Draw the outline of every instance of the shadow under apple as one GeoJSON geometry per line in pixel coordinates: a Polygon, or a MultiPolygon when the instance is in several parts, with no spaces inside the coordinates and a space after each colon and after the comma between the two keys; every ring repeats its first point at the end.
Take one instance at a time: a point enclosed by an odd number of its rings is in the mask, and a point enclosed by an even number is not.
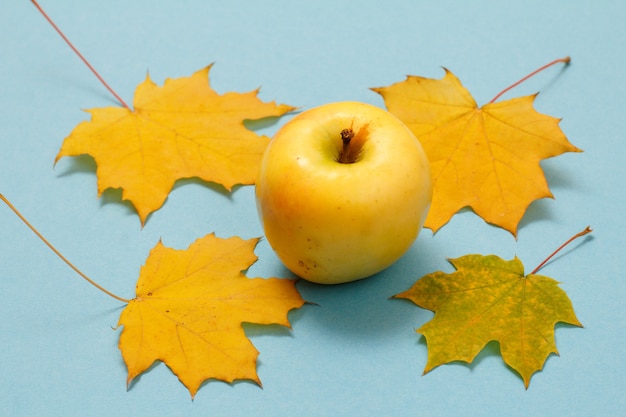
{"type": "Polygon", "coordinates": [[[432,313],[404,300],[391,298],[396,294],[408,289],[418,278],[430,272],[430,260],[441,256],[432,254],[438,251],[432,240],[428,242],[417,242],[403,257],[390,267],[368,278],[348,283],[333,285],[324,285],[312,283],[302,280],[298,282],[298,288],[305,300],[315,305],[306,306],[306,311],[297,319],[310,322],[327,333],[332,333],[331,337],[335,339],[365,340],[370,342],[394,337],[401,333],[414,334],[415,329],[432,317],[432,313]]]}

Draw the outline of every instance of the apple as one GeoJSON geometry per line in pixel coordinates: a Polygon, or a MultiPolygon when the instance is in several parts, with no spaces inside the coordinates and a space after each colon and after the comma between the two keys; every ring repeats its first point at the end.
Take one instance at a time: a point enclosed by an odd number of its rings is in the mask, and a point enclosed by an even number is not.
{"type": "Polygon", "coordinates": [[[419,234],[431,203],[432,185],[429,163],[420,143],[408,128],[395,116],[376,106],[357,102],[338,102],[320,106],[300,113],[281,128],[271,140],[262,158],[256,189],[257,207],[268,242],[286,267],[301,278],[320,284],[338,284],[368,277],[390,266],[410,248],[419,234]]]}

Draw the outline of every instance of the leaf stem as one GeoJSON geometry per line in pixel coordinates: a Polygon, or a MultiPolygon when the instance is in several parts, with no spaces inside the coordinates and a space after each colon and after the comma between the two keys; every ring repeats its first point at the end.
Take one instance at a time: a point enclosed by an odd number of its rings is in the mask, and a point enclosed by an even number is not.
{"type": "Polygon", "coordinates": [[[554,256],[561,250],[570,243],[576,239],[587,234],[593,232],[589,225],[584,230],[578,233],[573,236],[560,246],[552,253],[532,271],[529,275],[535,274],[554,256]]]}
{"type": "Polygon", "coordinates": [[[543,66],[532,72],[513,84],[503,90],[494,97],[489,103],[494,103],[498,99],[504,94],[533,76],[546,69],[556,64],[560,63],[564,63],[568,65],[572,59],[568,56],[561,58],[557,59],[543,66]]]}
{"type": "Polygon", "coordinates": [[[120,297],[107,290],[98,284],[81,271],[66,258],[42,235],[17,209],[4,195],[0,194],[0,198],[17,216],[24,224],[34,232],[36,236],[52,250],[56,255],[85,280],[101,291],[115,299],[128,304],[131,300],[120,297]]]}
{"type": "Polygon", "coordinates": [[[121,105],[130,111],[130,108],[125,102],[104,80],[94,68],[78,50],[69,40],[52,20],[38,3],[36,0],[30,0],[34,5],[67,44],[83,62],[91,71],[111,94],[118,100],[121,105]]]}

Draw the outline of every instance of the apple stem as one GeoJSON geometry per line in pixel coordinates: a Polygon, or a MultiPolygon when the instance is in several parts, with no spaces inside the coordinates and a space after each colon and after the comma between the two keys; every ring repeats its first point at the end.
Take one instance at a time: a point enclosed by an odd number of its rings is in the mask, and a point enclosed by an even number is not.
{"type": "Polygon", "coordinates": [[[340,133],[343,144],[342,152],[340,154],[338,162],[343,163],[350,163],[355,162],[350,160],[350,153],[349,148],[351,140],[353,139],[355,135],[353,129],[349,128],[345,128],[340,133]]]}
{"type": "Polygon", "coordinates": [[[31,229],[40,240],[45,244],[63,261],[79,275],[88,282],[104,293],[115,299],[128,304],[131,300],[123,298],[112,293],[98,284],[81,271],[66,258],[28,221],[4,195],[0,194],[0,198],[17,216],[27,227],[31,229]]]}
{"type": "Polygon", "coordinates": [[[52,20],[38,3],[36,0],[30,0],[34,5],[67,44],[83,62],[91,71],[111,94],[118,100],[121,105],[130,111],[130,108],[125,102],[104,80],[95,69],[78,50],[69,40],[64,34],[52,20]]]}
{"type": "Polygon", "coordinates": [[[559,63],[563,63],[569,65],[571,58],[568,56],[561,58],[557,59],[543,66],[532,72],[513,84],[503,90],[494,97],[489,103],[494,103],[498,99],[504,94],[518,85],[522,83],[533,76],[546,69],[554,65],[559,63]]]}
{"type": "Polygon", "coordinates": [[[554,256],[566,246],[573,241],[578,238],[592,232],[591,226],[587,226],[584,230],[576,234],[570,238],[553,252],[530,273],[530,275],[535,274],[554,256]]]}
{"type": "Polygon", "coordinates": [[[360,157],[362,149],[369,135],[369,123],[362,126],[355,132],[352,127],[344,129],[340,132],[340,134],[343,144],[340,154],[337,159],[337,162],[344,164],[351,164],[357,162],[360,157]]]}

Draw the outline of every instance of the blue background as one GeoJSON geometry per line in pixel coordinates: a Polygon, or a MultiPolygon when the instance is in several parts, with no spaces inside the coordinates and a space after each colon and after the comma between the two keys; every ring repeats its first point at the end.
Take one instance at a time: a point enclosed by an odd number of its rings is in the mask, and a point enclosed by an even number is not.
{"type": "MultiPolygon", "coordinates": [[[[311,1],[68,1],[41,0],[42,5],[109,83],[128,103],[147,72],[160,85],[165,78],[186,76],[215,61],[210,82],[218,92],[260,90],[260,98],[307,108],[333,101],[356,100],[383,106],[382,99],[368,89],[401,81],[409,74],[438,78],[449,67],[482,105],[521,76],[556,58],[570,54],[573,63],[565,69],[555,67],[521,85],[502,99],[539,92],[536,109],[562,119],[561,128],[583,154],[566,154],[542,163],[555,198],[534,202],[521,222],[518,239],[464,211],[435,235],[426,229],[409,252],[396,265],[368,280],[330,288],[301,282],[297,285],[304,297],[314,303],[290,314],[293,328],[246,326],[247,333],[260,353],[258,371],[264,388],[248,382],[229,384],[210,380],[194,399],[163,363],[155,366],[125,389],[126,370],[117,347],[120,330],[113,330],[123,306],[83,282],[38,240],[7,208],[0,207],[0,414],[4,416],[203,416],[456,416],[626,416],[624,347],[626,324],[624,188],[626,61],[626,3],[614,1],[389,1],[385,2],[311,1]],[[541,271],[561,282],[585,328],[557,325],[556,336],[560,356],[551,356],[526,391],[520,378],[504,365],[493,343],[472,364],[447,364],[422,377],[427,352],[423,338],[413,331],[433,316],[404,300],[387,300],[426,273],[452,270],[445,258],[473,253],[496,254],[508,260],[517,255],[530,271],[558,245],[590,223],[594,237],[578,241],[541,271]]],[[[181,249],[208,233],[249,238],[263,235],[254,208],[253,187],[241,187],[230,195],[194,180],[179,181],[163,208],[150,217],[144,229],[129,204],[120,202],[120,191],[108,191],[98,200],[94,164],[89,158],[64,158],[54,167],[53,162],[65,136],[88,115],[80,110],[117,104],[30,3],[25,0],[5,2],[0,18],[0,189],[34,225],[83,271],[117,294],[132,298],[139,268],[157,241],[181,249]]],[[[260,259],[250,270],[248,276],[289,276],[264,240],[255,250],[260,259]]],[[[291,115],[259,131],[271,136],[291,115]]]]}

